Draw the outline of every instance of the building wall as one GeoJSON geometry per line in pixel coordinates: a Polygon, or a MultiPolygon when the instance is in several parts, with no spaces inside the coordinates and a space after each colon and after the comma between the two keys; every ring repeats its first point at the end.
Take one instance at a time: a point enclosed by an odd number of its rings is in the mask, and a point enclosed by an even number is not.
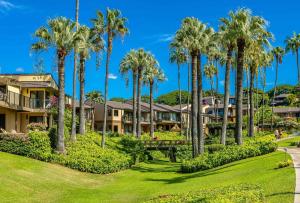
{"type": "Polygon", "coordinates": [[[5,116],[5,129],[7,132],[11,132],[12,130],[16,130],[18,133],[20,130],[18,123],[20,123],[20,121],[18,119],[21,117],[16,114],[18,114],[17,111],[1,107],[0,108],[0,114],[4,114],[5,116]],[[17,130],[16,128],[17,125],[17,130]]]}

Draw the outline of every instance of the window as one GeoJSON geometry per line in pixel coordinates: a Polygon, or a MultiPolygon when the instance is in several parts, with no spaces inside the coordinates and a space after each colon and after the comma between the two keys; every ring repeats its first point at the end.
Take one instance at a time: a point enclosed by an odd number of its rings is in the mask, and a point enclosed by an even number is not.
{"type": "Polygon", "coordinates": [[[43,121],[43,117],[41,116],[30,116],[29,119],[29,123],[42,123],[43,121]]]}
{"type": "Polygon", "coordinates": [[[114,116],[117,117],[118,117],[119,113],[118,115],[118,110],[114,110],[114,116]]]}
{"type": "Polygon", "coordinates": [[[110,108],[108,111],[108,116],[112,116],[112,110],[110,108]]]}
{"type": "Polygon", "coordinates": [[[114,132],[118,132],[118,126],[116,125],[114,125],[114,132]]]}

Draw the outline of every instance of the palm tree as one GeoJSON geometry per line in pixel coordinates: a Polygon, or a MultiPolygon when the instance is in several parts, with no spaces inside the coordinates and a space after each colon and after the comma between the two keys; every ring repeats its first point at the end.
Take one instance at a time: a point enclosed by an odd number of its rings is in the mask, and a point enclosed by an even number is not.
{"type": "Polygon", "coordinates": [[[267,36],[270,34],[266,30],[266,21],[262,18],[258,16],[252,16],[251,11],[247,9],[243,8],[238,10],[235,12],[230,11],[229,16],[229,22],[232,22],[228,28],[231,29],[237,44],[237,74],[236,91],[237,95],[236,100],[237,100],[236,109],[236,126],[235,137],[237,144],[242,145],[242,119],[243,113],[242,115],[243,88],[242,84],[243,84],[244,61],[245,49],[250,45],[252,41],[258,40],[259,37],[263,36],[267,36]]]}
{"type": "Polygon", "coordinates": [[[221,140],[221,144],[225,145],[226,143],[226,134],[227,130],[228,112],[229,101],[230,91],[230,72],[233,52],[236,46],[235,34],[231,27],[233,27],[233,23],[234,23],[232,18],[221,18],[220,20],[222,24],[221,23],[219,35],[220,37],[220,43],[222,47],[226,52],[226,55],[221,62],[225,62],[225,77],[224,82],[225,80],[224,89],[224,105],[223,114],[222,129],[221,140]]]}
{"type": "Polygon", "coordinates": [[[57,63],[59,75],[59,88],[58,111],[58,131],[57,150],[60,154],[65,152],[64,137],[64,122],[65,100],[65,59],[67,55],[71,52],[74,47],[75,41],[75,33],[74,29],[76,24],[70,20],[63,17],[59,17],[57,18],[48,20],[47,27],[43,26],[39,28],[35,31],[34,35],[37,39],[36,43],[32,44],[31,49],[36,51],[41,50],[47,50],[51,47],[55,49],[58,65],[57,63]]]}
{"type": "MultiPolygon", "coordinates": [[[[204,74],[209,81],[210,81],[211,91],[211,95],[215,101],[214,88],[213,89],[214,81],[214,76],[216,75],[217,71],[216,67],[211,63],[212,64],[206,64],[204,67],[204,74]]],[[[216,107],[214,110],[215,116],[217,116],[216,113],[216,107]]]]}
{"type": "Polygon", "coordinates": [[[183,122],[182,117],[182,100],[181,91],[180,68],[181,64],[183,64],[187,62],[187,57],[183,49],[179,47],[172,47],[172,43],[171,45],[172,49],[171,48],[170,61],[171,63],[175,63],[177,64],[178,72],[178,87],[179,95],[180,113],[180,129],[181,127],[180,131],[180,135],[182,135],[183,122]]]}
{"type": "MultiPolygon", "coordinates": [[[[74,50],[74,60],[73,77],[73,87],[72,104],[72,119],[71,136],[71,141],[73,141],[73,143],[76,139],[76,108],[75,104],[76,94],[76,80],[77,58],[77,54],[74,50]]],[[[76,0],[75,18],[76,26],[76,31],[78,31],[79,23],[79,0],[76,0]]]]}
{"type": "Polygon", "coordinates": [[[92,30],[85,26],[81,26],[78,31],[76,36],[77,38],[77,47],[75,52],[79,54],[80,62],[79,74],[80,84],[80,106],[79,127],[79,133],[83,135],[84,133],[85,135],[85,121],[84,102],[84,94],[85,72],[85,64],[87,59],[90,55],[90,52],[96,52],[96,53],[100,52],[103,48],[103,39],[96,33],[92,31],[92,30]]]}
{"type": "Polygon", "coordinates": [[[128,84],[128,81],[127,74],[130,70],[132,71],[133,85],[133,118],[132,122],[133,126],[132,132],[133,130],[133,135],[136,136],[137,134],[137,129],[136,131],[137,124],[136,126],[137,120],[137,110],[136,106],[137,102],[137,82],[139,62],[137,58],[137,52],[136,50],[132,50],[128,53],[127,53],[121,61],[120,65],[120,69],[119,69],[121,74],[126,77],[126,84],[128,84]]]}
{"type": "Polygon", "coordinates": [[[286,52],[291,51],[296,54],[296,60],[298,75],[297,73],[298,79],[298,84],[300,84],[300,74],[299,59],[299,55],[300,39],[300,34],[296,34],[294,31],[293,36],[289,37],[285,40],[286,46],[285,52],[286,50],[286,52]]]}
{"type": "Polygon", "coordinates": [[[103,103],[104,99],[103,101],[103,96],[101,92],[96,90],[92,91],[86,94],[86,98],[88,102],[89,101],[92,105],[92,116],[91,127],[91,131],[94,131],[95,115],[95,105],[98,103],[103,103]]]}
{"type": "MultiPolygon", "coordinates": [[[[103,129],[101,145],[104,149],[105,145],[105,141],[107,112],[107,108],[108,88],[108,83],[109,69],[110,57],[112,52],[113,44],[113,40],[118,36],[124,37],[129,31],[125,24],[127,20],[126,18],[122,17],[122,15],[120,11],[116,9],[111,10],[107,8],[106,18],[106,22],[104,26],[104,30],[107,34],[107,44],[106,67],[105,82],[104,101],[104,118],[103,129]]],[[[99,12],[97,13],[98,17],[96,20],[92,20],[94,23],[94,28],[97,32],[97,30],[102,31],[101,27],[103,20],[103,15],[99,12]],[[100,29],[97,28],[99,27],[100,29]]]]}
{"type": "Polygon", "coordinates": [[[274,48],[273,48],[271,52],[273,55],[276,62],[275,80],[274,85],[274,89],[272,103],[272,112],[271,127],[272,131],[273,130],[274,118],[273,120],[274,108],[274,101],[276,94],[277,83],[278,77],[278,68],[280,63],[281,65],[283,57],[285,53],[284,49],[280,47],[276,47],[274,48]]]}
{"type": "Polygon", "coordinates": [[[160,82],[165,80],[165,76],[162,70],[158,67],[158,63],[154,56],[149,53],[147,61],[147,65],[144,70],[143,73],[143,79],[144,83],[149,85],[150,95],[150,135],[153,139],[154,137],[154,133],[153,114],[154,116],[153,107],[153,89],[155,82],[160,82]]]}

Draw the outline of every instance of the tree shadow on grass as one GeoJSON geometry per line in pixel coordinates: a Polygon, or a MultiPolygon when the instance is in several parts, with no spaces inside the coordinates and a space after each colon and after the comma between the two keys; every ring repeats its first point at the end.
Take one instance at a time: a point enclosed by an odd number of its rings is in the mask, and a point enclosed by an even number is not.
{"type": "Polygon", "coordinates": [[[284,195],[295,195],[295,193],[293,192],[276,192],[278,193],[274,193],[264,196],[267,197],[279,196],[284,195]]]}

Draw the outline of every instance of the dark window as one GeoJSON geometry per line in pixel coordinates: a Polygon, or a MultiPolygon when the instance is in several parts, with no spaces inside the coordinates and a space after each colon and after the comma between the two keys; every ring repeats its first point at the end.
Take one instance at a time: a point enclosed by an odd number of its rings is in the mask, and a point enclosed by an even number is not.
{"type": "Polygon", "coordinates": [[[112,116],[112,110],[110,108],[108,111],[108,116],[112,116]]]}
{"type": "Polygon", "coordinates": [[[114,110],[114,116],[117,117],[118,117],[119,113],[118,115],[118,110],[114,110]]]}
{"type": "Polygon", "coordinates": [[[29,121],[29,123],[43,123],[43,117],[41,116],[30,116],[29,121]]]}
{"type": "Polygon", "coordinates": [[[114,132],[118,132],[118,126],[116,125],[114,125],[114,132]]]}

